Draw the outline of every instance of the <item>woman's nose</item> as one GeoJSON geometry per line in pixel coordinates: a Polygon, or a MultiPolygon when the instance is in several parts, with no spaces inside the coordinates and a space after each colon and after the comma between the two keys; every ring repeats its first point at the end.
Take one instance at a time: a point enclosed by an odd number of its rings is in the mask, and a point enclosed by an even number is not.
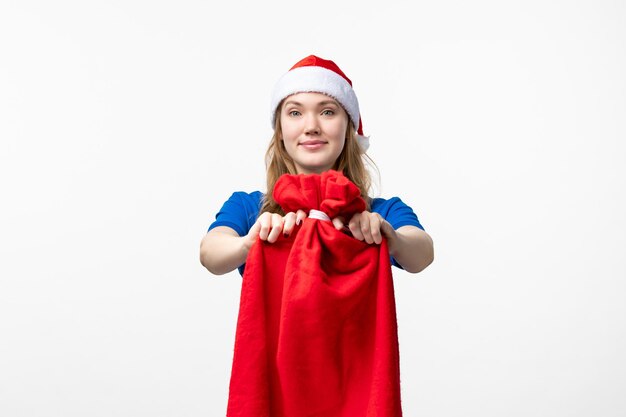
{"type": "Polygon", "coordinates": [[[319,122],[316,116],[314,115],[310,115],[306,117],[305,132],[307,134],[319,134],[320,132],[319,122]]]}

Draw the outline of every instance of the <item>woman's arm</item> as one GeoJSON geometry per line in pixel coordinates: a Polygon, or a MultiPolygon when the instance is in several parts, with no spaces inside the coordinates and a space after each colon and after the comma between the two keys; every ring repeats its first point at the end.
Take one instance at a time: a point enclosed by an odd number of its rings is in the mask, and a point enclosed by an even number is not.
{"type": "Polygon", "coordinates": [[[203,266],[213,274],[218,275],[225,274],[235,269],[244,263],[250,248],[251,244],[246,238],[246,236],[240,237],[234,229],[224,226],[218,226],[208,232],[201,241],[200,248],[200,261],[203,266]]]}
{"type": "Polygon", "coordinates": [[[215,275],[221,275],[232,271],[245,263],[249,251],[254,242],[259,238],[272,243],[276,241],[281,232],[286,235],[290,234],[295,226],[299,224],[307,216],[304,211],[300,210],[296,213],[287,213],[284,217],[275,213],[262,213],[246,236],[239,236],[237,232],[228,226],[218,226],[208,232],[201,241],[200,248],[200,261],[205,268],[215,275]]]}
{"type": "MultiPolygon", "coordinates": [[[[407,226],[399,227],[395,232],[395,237],[391,237],[392,233],[382,231],[387,238],[390,254],[405,270],[412,273],[416,273],[422,271],[434,261],[434,248],[432,238],[423,230],[415,226],[407,226]]],[[[385,221],[389,225],[389,229],[393,229],[391,225],[385,221]]]]}
{"type": "MultiPolygon", "coordinates": [[[[418,227],[409,225],[400,227],[396,230],[380,214],[364,211],[353,216],[348,224],[351,233],[356,239],[377,244],[381,243],[383,234],[386,237],[390,254],[407,272],[416,273],[421,271],[431,264],[434,258],[434,250],[432,238],[424,231],[418,227]]],[[[340,230],[343,226],[343,219],[337,218],[332,220],[336,228],[340,230]]]]}

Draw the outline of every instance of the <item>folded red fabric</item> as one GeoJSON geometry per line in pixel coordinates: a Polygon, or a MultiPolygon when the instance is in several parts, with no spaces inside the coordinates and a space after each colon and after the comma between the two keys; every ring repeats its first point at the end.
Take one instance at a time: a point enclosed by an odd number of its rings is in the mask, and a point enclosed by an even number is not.
{"type": "MultiPolygon", "coordinates": [[[[385,240],[379,245],[369,245],[335,229],[331,222],[308,218],[288,237],[281,236],[276,243],[257,241],[250,250],[243,279],[227,410],[227,417],[401,417],[399,359],[395,302],[388,248],[385,240]]],[[[283,175],[275,185],[274,198],[286,212],[313,209],[323,211],[331,218],[342,216],[348,219],[355,213],[366,209],[357,187],[339,172],[329,171],[319,175],[283,175]]]]}

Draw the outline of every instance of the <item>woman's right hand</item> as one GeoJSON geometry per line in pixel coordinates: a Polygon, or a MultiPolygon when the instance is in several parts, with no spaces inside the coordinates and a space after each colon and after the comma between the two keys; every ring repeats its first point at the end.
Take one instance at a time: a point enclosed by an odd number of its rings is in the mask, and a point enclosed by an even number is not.
{"type": "Polygon", "coordinates": [[[285,216],[275,213],[264,212],[259,217],[246,236],[246,245],[248,250],[258,238],[273,244],[278,238],[281,233],[286,237],[291,234],[295,226],[300,224],[307,216],[306,212],[301,209],[296,212],[288,212],[285,216]]]}
{"type": "Polygon", "coordinates": [[[241,236],[234,230],[227,226],[218,226],[208,232],[202,240],[200,250],[200,261],[212,274],[219,275],[227,273],[235,269],[244,263],[251,248],[258,238],[271,243],[275,242],[281,233],[287,236],[291,234],[295,226],[300,224],[308,216],[302,209],[295,212],[290,212],[284,216],[274,213],[262,213],[252,227],[247,235],[241,236]]]}

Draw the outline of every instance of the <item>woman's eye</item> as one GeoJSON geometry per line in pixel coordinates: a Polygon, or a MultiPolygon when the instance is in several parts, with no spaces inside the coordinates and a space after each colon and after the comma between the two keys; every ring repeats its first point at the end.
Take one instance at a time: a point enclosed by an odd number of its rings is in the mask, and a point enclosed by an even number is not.
{"type": "Polygon", "coordinates": [[[335,114],[336,113],[332,110],[327,109],[322,112],[323,116],[324,115],[330,116],[335,114]]]}
{"type": "Polygon", "coordinates": [[[292,116],[299,116],[300,114],[300,112],[295,110],[293,110],[289,112],[289,115],[292,116]]]}

